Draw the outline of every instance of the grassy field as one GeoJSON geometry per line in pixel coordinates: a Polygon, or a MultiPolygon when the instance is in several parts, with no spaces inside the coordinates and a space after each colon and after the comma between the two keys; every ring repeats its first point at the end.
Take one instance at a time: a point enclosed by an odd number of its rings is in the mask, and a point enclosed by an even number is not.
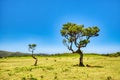
{"type": "Polygon", "coordinates": [[[42,57],[38,57],[37,55],[38,61],[38,66],[33,66],[34,62],[34,58],[33,60],[32,57],[12,57],[1,59],[0,60],[0,80],[120,80],[120,57],[108,57],[97,55],[85,55],[84,58],[84,64],[88,64],[93,66],[95,67],[79,67],[74,65],[78,64],[79,56],[80,55],[76,55],[74,56],[64,56],[42,57]]]}

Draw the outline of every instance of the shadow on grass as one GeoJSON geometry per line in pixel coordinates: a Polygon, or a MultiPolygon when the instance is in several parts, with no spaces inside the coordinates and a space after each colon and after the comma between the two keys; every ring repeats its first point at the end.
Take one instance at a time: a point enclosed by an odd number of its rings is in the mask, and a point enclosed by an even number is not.
{"type": "Polygon", "coordinates": [[[84,66],[80,66],[77,64],[75,65],[71,65],[74,67],[86,67],[84,66]]]}
{"type": "Polygon", "coordinates": [[[88,65],[88,64],[85,66],[80,66],[77,64],[75,65],[71,65],[74,67],[83,67],[94,68],[105,68],[102,66],[96,66],[88,65]]]}

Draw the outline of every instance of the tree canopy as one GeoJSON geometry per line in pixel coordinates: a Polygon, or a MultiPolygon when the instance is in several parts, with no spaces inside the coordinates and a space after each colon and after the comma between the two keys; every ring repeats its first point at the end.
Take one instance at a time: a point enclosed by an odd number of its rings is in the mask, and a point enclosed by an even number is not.
{"type": "Polygon", "coordinates": [[[29,51],[34,51],[36,46],[38,45],[34,44],[30,44],[28,45],[29,47],[29,51]]]}
{"type": "Polygon", "coordinates": [[[63,40],[63,44],[68,47],[68,49],[72,51],[73,52],[75,52],[72,47],[73,47],[74,44],[75,46],[75,47],[79,48],[86,47],[86,45],[90,42],[90,38],[93,37],[100,35],[97,33],[101,30],[96,26],[94,26],[86,28],[85,29],[84,25],[79,25],[72,23],[67,23],[65,24],[64,24],[61,30],[60,29],[61,35],[65,38],[63,40]]]}

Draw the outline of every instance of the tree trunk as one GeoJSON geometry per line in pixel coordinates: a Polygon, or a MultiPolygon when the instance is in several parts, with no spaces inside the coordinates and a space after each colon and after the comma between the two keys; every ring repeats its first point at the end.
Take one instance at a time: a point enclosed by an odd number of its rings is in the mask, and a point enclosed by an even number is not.
{"type": "Polygon", "coordinates": [[[84,66],[83,61],[83,54],[81,50],[79,48],[76,52],[80,55],[79,62],[79,66],[84,66]]]}
{"type": "Polygon", "coordinates": [[[37,62],[38,60],[33,54],[33,50],[32,53],[33,60],[34,58],[35,60],[34,66],[37,66],[37,62]]]}

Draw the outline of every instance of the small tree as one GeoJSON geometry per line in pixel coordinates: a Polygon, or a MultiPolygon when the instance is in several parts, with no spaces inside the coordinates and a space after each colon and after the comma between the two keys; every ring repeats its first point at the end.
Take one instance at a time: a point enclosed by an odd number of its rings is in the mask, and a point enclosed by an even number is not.
{"type": "Polygon", "coordinates": [[[71,53],[76,53],[80,54],[79,65],[80,66],[84,66],[83,61],[83,51],[82,53],[81,48],[86,47],[86,45],[90,42],[90,38],[93,37],[100,35],[97,33],[101,30],[96,26],[85,28],[84,29],[84,25],[79,25],[72,23],[66,23],[66,25],[65,23],[60,31],[62,36],[64,37],[63,42],[64,45],[68,47],[67,48],[71,51],[73,52],[71,53]],[[78,49],[75,49],[76,48],[78,49]]]}
{"type": "Polygon", "coordinates": [[[28,45],[29,47],[29,51],[32,52],[32,56],[34,60],[35,59],[34,67],[35,66],[37,66],[37,62],[38,60],[34,55],[34,53],[33,55],[36,45],[37,44],[30,44],[28,45]]]}

